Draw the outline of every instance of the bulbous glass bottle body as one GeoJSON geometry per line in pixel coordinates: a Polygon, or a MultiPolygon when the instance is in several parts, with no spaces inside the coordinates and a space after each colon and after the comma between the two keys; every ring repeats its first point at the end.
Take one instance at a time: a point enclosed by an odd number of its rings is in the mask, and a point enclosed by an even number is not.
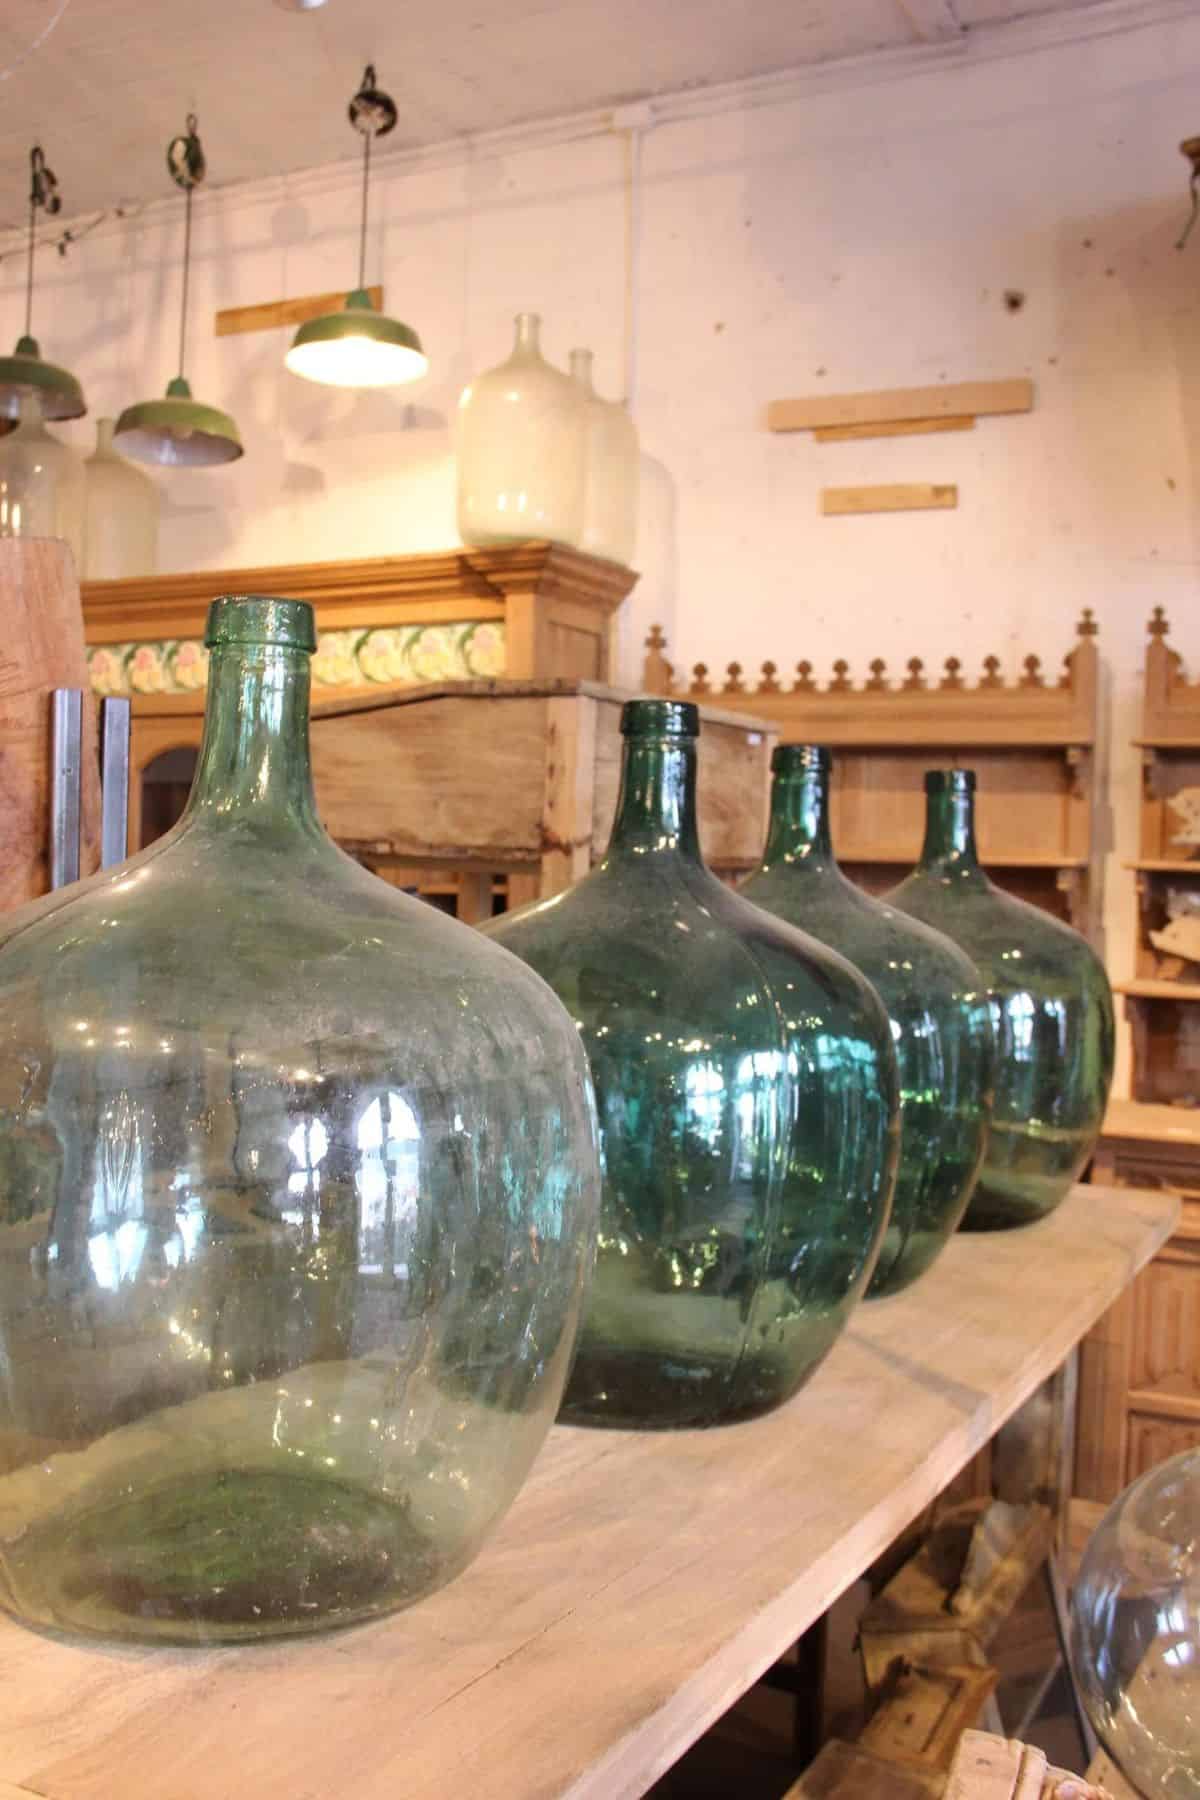
{"type": "Polygon", "coordinates": [[[703,866],[695,826],[695,707],[667,700],[627,704],[622,789],[610,847],[604,861],[573,889],[489,925],[489,932],[538,970],[561,997],[582,1033],[597,1093],[606,1174],[597,1267],[562,1416],[580,1423],[659,1427],[706,1425],[761,1413],[787,1399],[820,1364],[869,1280],[888,1215],[897,1148],[897,1077],[886,1016],[867,982],[841,958],[765,914],[724,886],[703,866]]]}
{"type": "Polygon", "coordinates": [[[955,940],[977,965],[987,986],[996,1056],[993,1112],[984,1164],[963,1224],[968,1229],[1006,1228],[1036,1221],[1057,1207],[1086,1165],[1102,1125],[1112,1077],[1115,1034],[1111,989],[1103,965],[1082,936],[1045,912],[997,889],[979,865],[974,838],[974,776],[967,770],[929,771],[926,844],[919,867],[888,897],[891,903],[955,940]]]}
{"type": "Polygon", "coordinates": [[[950,939],[861,891],[843,875],[834,857],[829,820],[830,753],[814,746],[786,745],[775,750],[771,823],[762,867],[740,890],[755,903],[844,955],[871,983],[888,1012],[898,1061],[901,1101],[901,1148],[892,1215],[867,1296],[897,1292],[914,1281],[931,1265],[964,1216],[983,1161],[991,1103],[993,1050],[985,983],[967,956],[950,939]]]}
{"type": "Polygon", "coordinates": [[[570,353],[570,373],[584,395],[585,472],[583,514],[578,544],[579,549],[630,567],[636,548],[639,480],[639,447],[636,429],[625,405],[604,400],[594,391],[591,350],[577,349],[570,353]]]}
{"type": "Polygon", "coordinates": [[[1076,1681],[1096,1734],[1128,1779],[1147,1800],[1200,1800],[1200,1451],[1192,1448],[1140,1476],[1111,1506],[1085,1548],[1071,1604],[1071,1654],[1076,1681]]]}
{"type": "Polygon", "coordinates": [[[188,810],[174,830],[128,862],[9,917],[0,932],[0,1427],[14,1454],[0,1480],[0,1604],[31,1623],[95,1635],[186,1642],[296,1634],[361,1619],[415,1601],[460,1570],[513,1498],[556,1412],[573,1346],[600,1193],[593,1104],[578,1035],[553,995],[511,956],[360,869],[322,831],[312,796],[306,740],[312,611],[297,601],[216,602],[205,740],[188,810]]]}

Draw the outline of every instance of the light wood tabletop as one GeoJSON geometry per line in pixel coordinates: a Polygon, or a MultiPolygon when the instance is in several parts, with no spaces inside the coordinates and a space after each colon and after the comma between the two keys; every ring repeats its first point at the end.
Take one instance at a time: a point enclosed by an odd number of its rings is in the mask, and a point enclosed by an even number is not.
{"type": "Polygon", "coordinates": [[[1059,1363],[1172,1232],[1179,1203],[1166,1193],[1079,1186],[1051,1218],[1022,1231],[958,1236],[932,1271],[908,1293],[862,1307],[814,1382],[786,1407],[756,1422],[702,1433],[646,1434],[556,1429],[507,1519],[467,1573],[410,1612],[355,1630],[288,1646],[200,1651],[104,1649],[52,1640],[0,1620],[0,1790],[55,1800],[438,1800],[475,1793],[501,1800],[638,1796],[853,1581],[1059,1363]]]}

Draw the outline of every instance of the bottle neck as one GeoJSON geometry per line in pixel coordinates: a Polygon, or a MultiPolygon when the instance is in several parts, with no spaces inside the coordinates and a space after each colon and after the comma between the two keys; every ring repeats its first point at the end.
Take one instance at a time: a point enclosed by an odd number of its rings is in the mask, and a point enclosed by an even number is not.
{"type": "Polygon", "coordinates": [[[517,315],[515,322],[514,356],[529,358],[540,358],[540,332],[541,320],[539,315],[534,313],[522,313],[517,315]]]}
{"type": "Polygon", "coordinates": [[[926,830],[921,859],[921,866],[979,871],[974,822],[974,797],[971,791],[948,787],[927,794],[926,830]]]}
{"type": "Polygon", "coordinates": [[[677,855],[698,864],[702,863],[696,819],[696,746],[693,738],[631,737],[625,740],[621,785],[608,855],[677,855]]]}
{"type": "Polygon", "coordinates": [[[569,372],[576,384],[591,398],[595,395],[593,375],[593,352],[585,349],[575,349],[570,352],[569,361],[569,372]]]}
{"type": "Polygon", "coordinates": [[[184,820],[248,819],[268,832],[273,828],[323,832],[318,820],[312,783],[309,742],[310,655],[305,651],[274,644],[237,643],[215,647],[211,656],[204,732],[198,765],[184,820]]]}
{"type": "Polygon", "coordinates": [[[19,426],[25,434],[34,433],[42,434],[44,430],[44,420],[41,400],[36,390],[24,389],[20,391],[18,403],[19,409],[18,416],[19,426]]]}
{"type": "Polygon", "coordinates": [[[768,869],[779,864],[804,863],[812,868],[836,868],[831,839],[829,793],[829,778],[827,772],[811,769],[776,774],[772,787],[770,817],[763,866],[768,869]]]}
{"type": "Polygon", "coordinates": [[[97,421],[97,441],[96,448],[97,454],[106,457],[115,456],[114,436],[115,422],[109,418],[102,418],[97,421]]]}

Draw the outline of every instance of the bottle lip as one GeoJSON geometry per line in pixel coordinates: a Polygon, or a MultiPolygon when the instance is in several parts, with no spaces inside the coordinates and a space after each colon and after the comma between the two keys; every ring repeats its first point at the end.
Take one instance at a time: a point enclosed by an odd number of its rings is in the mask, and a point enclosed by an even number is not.
{"type": "Polygon", "coordinates": [[[208,610],[205,637],[206,646],[213,648],[234,644],[276,646],[312,654],[316,648],[315,616],[311,604],[299,600],[257,595],[225,595],[214,599],[208,610]]]}
{"type": "Polygon", "coordinates": [[[699,709],[694,703],[656,698],[627,701],[623,706],[621,717],[621,732],[624,737],[653,739],[660,738],[695,739],[700,731],[699,709]]]}
{"type": "Polygon", "coordinates": [[[926,770],[924,778],[924,788],[927,795],[947,793],[968,794],[976,790],[976,776],[973,770],[953,768],[938,770],[926,770]]]}
{"type": "Polygon", "coordinates": [[[786,775],[808,773],[827,775],[832,769],[832,756],[828,747],[818,745],[789,743],[777,745],[772,754],[771,767],[773,773],[786,775]]]}

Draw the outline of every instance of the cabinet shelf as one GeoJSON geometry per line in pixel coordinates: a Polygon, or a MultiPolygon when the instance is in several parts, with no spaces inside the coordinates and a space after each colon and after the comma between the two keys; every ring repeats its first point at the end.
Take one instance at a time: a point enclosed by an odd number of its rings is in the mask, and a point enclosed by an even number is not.
{"type": "Polygon", "coordinates": [[[1200,876],[1200,856],[1195,859],[1137,859],[1123,863],[1124,868],[1137,872],[1144,872],[1195,875],[1200,876]]]}
{"type": "Polygon", "coordinates": [[[1143,978],[1114,984],[1114,991],[1126,997],[1159,1000],[1193,1002],[1200,1001],[1200,983],[1143,978]]]}

